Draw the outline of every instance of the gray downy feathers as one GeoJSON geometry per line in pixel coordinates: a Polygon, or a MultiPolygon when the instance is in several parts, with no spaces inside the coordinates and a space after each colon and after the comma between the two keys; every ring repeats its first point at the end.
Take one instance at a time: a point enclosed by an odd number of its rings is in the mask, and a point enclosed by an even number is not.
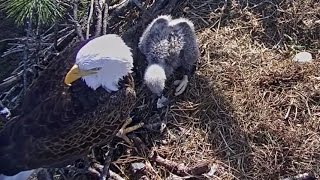
{"type": "Polygon", "coordinates": [[[144,54],[148,63],[148,66],[145,72],[144,79],[146,84],[152,92],[160,96],[162,93],[166,79],[170,77],[178,67],[182,67],[187,75],[191,75],[192,69],[199,57],[199,50],[193,23],[187,19],[183,18],[173,19],[168,15],[162,15],[152,21],[145,30],[140,39],[139,46],[140,51],[144,54]],[[161,72],[165,72],[165,78],[163,73],[161,72]]]}

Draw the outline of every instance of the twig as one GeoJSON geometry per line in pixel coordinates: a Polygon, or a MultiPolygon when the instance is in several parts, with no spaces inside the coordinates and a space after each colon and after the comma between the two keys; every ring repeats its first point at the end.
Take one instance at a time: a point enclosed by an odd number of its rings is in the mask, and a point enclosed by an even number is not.
{"type": "Polygon", "coordinates": [[[316,180],[316,177],[311,173],[302,173],[304,174],[299,174],[295,176],[282,179],[283,180],[316,180]]]}
{"type": "Polygon", "coordinates": [[[119,180],[125,180],[125,179],[121,177],[121,176],[114,172],[110,170],[109,169],[110,179],[119,180]]]}
{"type": "Polygon", "coordinates": [[[1,56],[2,58],[15,53],[21,52],[25,51],[22,49],[16,49],[8,51],[7,51],[1,56]]]}
{"type": "MultiPolygon", "coordinates": [[[[55,30],[57,30],[56,34],[57,34],[58,37],[59,34],[63,34],[71,29],[74,29],[72,25],[72,27],[66,27],[60,30],[58,30],[58,25],[57,23],[55,30]]],[[[51,41],[52,36],[55,36],[55,34],[49,33],[51,34],[44,35],[46,36],[40,35],[42,36],[42,40],[45,41],[51,41]]],[[[55,40],[54,37],[53,39],[55,40]]]]}
{"type": "Polygon", "coordinates": [[[23,59],[23,95],[27,94],[26,93],[27,87],[27,65],[28,55],[29,45],[28,47],[29,43],[29,37],[31,37],[32,23],[31,15],[27,23],[28,26],[27,31],[27,39],[25,43],[23,54],[24,54],[23,59]]]}
{"type": "Polygon", "coordinates": [[[19,95],[17,95],[13,98],[11,100],[8,106],[10,105],[10,107],[11,107],[13,108],[9,108],[14,110],[19,106],[19,102],[23,96],[23,89],[17,94],[19,95]],[[15,105],[11,105],[12,104],[13,104],[15,105]]]}
{"type": "Polygon", "coordinates": [[[78,21],[78,14],[77,16],[78,10],[78,4],[79,0],[74,0],[73,5],[73,21],[75,25],[75,29],[77,33],[77,34],[81,41],[85,40],[85,39],[82,32],[81,26],[78,21]]]}
{"type": "Polygon", "coordinates": [[[93,13],[94,6],[93,8],[94,4],[94,0],[91,0],[90,3],[90,9],[88,19],[87,26],[86,35],[86,39],[89,39],[90,31],[90,26],[93,13]]]}
{"type": "Polygon", "coordinates": [[[103,35],[107,34],[108,17],[109,13],[109,7],[108,3],[110,3],[106,0],[104,8],[103,21],[103,25],[102,29],[103,27],[103,31],[102,33],[103,35]]]}
{"type": "Polygon", "coordinates": [[[208,162],[203,162],[198,164],[191,167],[188,167],[183,164],[179,164],[175,162],[165,159],[161,157],[155,153],[151,159],[152,160],[158,164],[165,167],[166,168],[173,173],[180,176],[197,175],[201,175],[210,171],[210,163],[208,162]]]}
{"type": "Polygon", "coordinates": [[[60,46],[63,41],[73,34],[74,34],[75,30],[72,30],[70,31],[65,35],[59,38],[58,41],[58,46],[60,46]]]}
{"type": "Polygon", "coordinates": [[[60,5],[63,6],[65,6],[67,8],[72,8],[74,7],[66,2],[60,1],[60,5]]]}
{"type": "Polygon", "coordinates": [[[113,18],[117,17],[124,11],[125,11],[126,8],[130,3],[129,4],[130,0],[125,0],[121,1],[118,5],[114,5],[108,8],[110,9],[109,10],[107,10],[112,12],[108,15],[107,21],[111,21],[113,18]]]}
{"type": "Polygon", "coordinates": [[[8,41],[15,41],[20,40],[18,41],[23,41],[26,39],[24,37],[20,38],[22,37],[18,38],[12,38],[4,39],[0,40],[0,44],[1,43],[8,41]]]}
{"type": "Polygon", "coordinates": [[[123,0],[119,3],[109,7],[109,10],[112,10],[121,9],[129,4],[130,0],[123,0]]]}
{"type": "Polygon", "coordinates": [[[97,37],[101,35],[102,21],[102,9],[100,5],[100,0],[94,0],[95,4],[96,16],[97,20],[96,21],[96,26],[95,31],[96,29],[94,37],[97,37]]]}
{"type": "Polygon", "coordinates": [[[149,161],[148,160],[145,164],[146,168],[145,166],[145,174],[149,174],[153,176],[154,177],[158,178],[156,179],[161,179],[161,178],[155,169],[154,169],[149,161]]]}
{"type": "Polygon", "coordinates": [[[57,46],[58,42],[57,44],[58,36],[58,24],[57,20],[55,20],[54,25],[54,47],[56,51],[58,44],[57,46]]]}
{"type": "Polygon", "coordinates": [[[3,91],[9,87],[15,84],[19,81],[20,81],[22,77],[21,73],[20,75],[12,77],[11,79],[4,82],[0,84],[0,91],[3,91]]]}
{"type": "MultiPolygon", "coordinates": [[[[198,163],[198,164],[191,167],[188,167],[182,164],[179,164],[175,162],[165,159],[155,153],[151,156],[151,160],[157,163],[162,166],[166,167],[171,172],[180,176],[197,175],[201,175],[210,171],[210,162],[204,162],[198,163]]],[[[132,133],[129,137],[133,139],[135,146],[141,153],[146,154],[149,150],[148,148],[140,138],[133,134],[132,133]]]]}

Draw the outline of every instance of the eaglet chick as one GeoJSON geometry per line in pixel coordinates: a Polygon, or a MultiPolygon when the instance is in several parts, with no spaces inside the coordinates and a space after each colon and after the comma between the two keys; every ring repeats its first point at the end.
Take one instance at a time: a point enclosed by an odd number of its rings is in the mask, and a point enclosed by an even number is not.
{"type": "Polygon", "coordinates": [[[182,94],[185,90],[196,63],[199,57],[199,49],[193,23],[189,20],[184,18],[172,19],[171,15],[162,15],[152,21],[145,30],[140,39],[139,46],[140,51],[145,55],[148,65],[144,75],[144,80],[149,89],[160,98],[158,101],[158,108],[160,108],[159,102],[165,98],[162,96],[166,80],[174,73],[177,68],[182,67],[184,74],[183,79],[174,82],[175,85],[178,85],[175,92],[175,96],[182,94]]]}

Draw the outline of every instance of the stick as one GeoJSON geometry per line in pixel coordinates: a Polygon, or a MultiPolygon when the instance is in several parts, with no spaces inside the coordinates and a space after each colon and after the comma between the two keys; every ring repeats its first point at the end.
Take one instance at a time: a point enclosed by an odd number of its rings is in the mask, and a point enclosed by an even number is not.
{"type": "Polygon", "coordinates": [[[201,175],[210,171],[210,163],[208,162],[204,162],[198,163],[198,164],[191,167],[188,167],[183,164],[179,164],[173,161],[165,159],[161,157],[155,153],[151,159],[158,164],[166,168],[173,173],[180,176],[197,175],[201,175]]]}
{"type": "Polygon", "coordinates": [[[283,180],[316,180],[316,177],[311,173],[302,173],[304,174],[299,174],[295,176],[282,179],[283,180]]]}
{"type": "Polygon", "coordinates": [[[27,39],[25,43],[23,54],[23,95],[27,94],[26,93],[27,87],[27,67],[28,55],[29,45],[28,47],[29,43],[29,37],[31,37],[32,24],[32,20],[30,15],[29,21],[27,22],[28,26],[27,31],[27,39]]]}
{"type": "Polygon", "coordinates": [[[109,169],[110,179],[119,180],[125,180],[125,179],[121,177],[121,176],[114,172],[110,170],[109,169]]]}
{"type": "Polygon", "coordinates": [[[104,7],[103,22],[103,30],[102,34],[105,35],[107,34],[108,17],[109,13],[109,6],[107,0],[106,1],[104,7]]]}
{"type": "Polygon", "coordinates": [[[120,9],[128,5],[129,4],[129,0],[122,0],[121,2],[112,6],[110,6],[109,10],[113,10],[120,9]]]}
{"type": "Polygon", "coordinates": [[[109,11],[113,11],[108,15],[108,21],[110,21],[114,18],[117,18],[122,12],[126,10],[126,8],[130,3],[129,4],[130,0],[124,0],[119,3],[119,4],[111,6],[110,8],[109,6],[109,11]]]}
{"type": "Polygon", "coordinates": [[[90,5],[90,9],[88,18],[87,27],[86,35],[86,39],[89,39],[90,31],[90,26],[93,13],[94,6],[93,8],[94,4],[94,0],[91,0],[90,5]]]}
{"type": "Polygon", "coordinates": [[[17,75],[19,76],[15,76],[11,78],[11,79],[0,84],[0,91],[3,91],[11,86],[15,84],[22,79],[22,75],[17,75]]]}
{"type": "Polygon", "coordinates": [[[79,0],[74,0],[73,5],[73,17],[74,21],[73,21],[75,25],[75,29],[77,33],[77,34],[81,41],[85,40],[85,39],[82,32],[81,26],[78,21],[78,14],[77,16],[78,10],[78,4],[79,0]]]}
{"type": "Polygon", "coordinates": [[[95,30],[96,30],[94,37],[97,37],[101,35],[102,21],[102,9],[100,5],[100,0],[94,0],[95,4],[96,16],[97,20],[96,21],[96,26],[95,30]]]}

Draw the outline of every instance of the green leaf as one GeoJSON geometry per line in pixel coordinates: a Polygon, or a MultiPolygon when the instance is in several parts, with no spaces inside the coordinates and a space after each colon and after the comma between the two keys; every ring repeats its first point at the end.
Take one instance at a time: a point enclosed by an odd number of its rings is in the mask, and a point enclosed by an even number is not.
{"type": "Polygon", "coordinates": [[[24,23],[25,21],[30,19],[34,22],[38,22],[40,24],[49,24],[54,22],[57,18],[61,18],[64,10],[62,6],[59,6],[57,0],[0,0],[0,9],[5,11],[8,17],[14,19],[16,23],[20,25],[24,23]]]}

